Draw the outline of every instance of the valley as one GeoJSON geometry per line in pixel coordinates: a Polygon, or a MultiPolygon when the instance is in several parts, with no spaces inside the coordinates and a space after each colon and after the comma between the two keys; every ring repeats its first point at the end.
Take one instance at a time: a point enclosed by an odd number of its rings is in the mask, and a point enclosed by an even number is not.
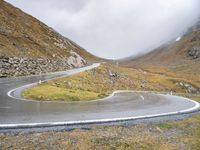
{"type": "MultiPolygon", "coordinates": [[[[114,60],[101,58],[92,54],[68,38],[63,36],[55,30],[34,17],[26,13],[5,1],[0,0],[0,150],[15,149],[68,149],[87,150],[91,149],[108,150],[130,150],[134,149],[161,150],[173,150],[177,149],[186,150],[200,150],[200,115],[199,111],[200,95],[200,21],[192,27],[187,30],[184,34],[142,55],[135,56],[131,56],[127,58],[114,60]]],[[[96,41],[98,37],[89,37],[96,41]]]]}

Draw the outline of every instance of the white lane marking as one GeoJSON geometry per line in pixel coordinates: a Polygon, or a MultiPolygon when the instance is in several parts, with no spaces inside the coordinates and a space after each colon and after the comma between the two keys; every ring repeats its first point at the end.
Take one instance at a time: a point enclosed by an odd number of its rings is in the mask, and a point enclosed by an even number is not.
{"type": "MultiPolygon", "coordinates": [[[[13,92],[21,88],[30,87],[31,87],[38,84],[38,82],[34,82],[36,83],[33,83],[19,87],[16,88],[9,91],[8,90],[7,96],[13,98],[11,99],[15,99],[27,101],[31,101],[35,102],[34,100],[30,100],[21,98],[18,98],[12,95],[13,92]]],[[[68,75],[70,75],[77,74],[82,72],[96,68],[100,66],[102,64],[100,63],[96,63],[94,64],[90,65],[92,66],[87,66],[83,68],[78,68],[77,70],[80,69],[85,69],[83,70],[82,70],[68,75]]],[[[66,75],[64,75],[60,77],[54,77],[50,79],[44,80],[43,81],[39,80],[40,85],[42,82],[43,82],[55,79],[60,78],[64,76],[66,75]]],[[[63,73],[61,72],[65,72],[67,71],[62,71],[60,72],[50,73],[50,75],[52,74],[63,73]]],[[[72,69],[74,70],[68,70],[68,74],[70,71],[73,71],[77,69],[72,69]]],[[[65,102],[55,102],[58,103],[67,103],[65,102]]],[[[49,103],[49,101],[45,101],[43,102],[49,103]]],[[[52,103],[51,101],[50,103],[52,103]]]]}
{"type": "Polygon", "coordinates": [[[186,113],[197,110],[200,108],[200,104],[195,101],[187,99],[188,100],[192,102],[194,102],[195,106],[191,108],[179,111],[166,113],[157,114],[147,115],[132,117],[115,118],[107,119],[89,120],[77,121],[59,122],[55,122],[37,123],[33,123],[15,124],[0,124],[0,128],[14,128],[27,127],[31,127],[48,126],[52,126],[73,125],[82,124],[99,123],[106,123],[120,121],[124,121],[140,119],[145,119],[155,117],[160,117],[170,115],[175,115],[183,113],[186,113]]]}
{"type": "MultiPolygon", "coordinates": [[[[106,119],[92,120],[76,121],[60,122],[56,122],[38,123],[34,123],[16,124],[0,124],[0,128],[7,128],[28,127],[46,126],[66,125],[86,124],[93,123],[102,123],[120,121],[133,120],[138,119],[142,119],[154,117],[158,117],[170,115],[174,115],[179,114],[192,112],[197,110],[200,109],[200,105],[198,102],[185,98],[181,97],[181,99],[182,98],[193,103],[194,103],[194,107],[193,107],[183,110],[173,112],[156,114],[140,116],[130,117],[116,118],[106,119]]],[[[139,92],[146,93],[155,93],[157,92],[149,91],[142,91],[124,90],[117,90],[119,91],[114,91],[111,95],[106,98],[99,100],[105,100],[114,96],[115,94],[120,93],[126,93],[130,92],[141,93],[139,92]]],[[[31,86],[38,83],[33,83],[31,84],[22,86],[15,89],[11,90],[7,93],[8,96],[15,99],[19,99],[11,95],[11,93],[20,88],[31,86]]],[[[96,64],[96,66],[94,68],[99,66],[101,64],[96,64]]],[[[51,79],[47,79],[50,80],[55,79],[53,78],[51,79]]],[[[181,96],[174,96],[176,97],[180,97],[181,96]]],[[[23,100],[27,100],[25,99],[20,99],[23,100]]],[[[89,69],[84,70],[85,71],[89,69]]],[[[158,92],[157,94],[159,94],[158,92]]],[[[164,95],[163,93],[162,95],[164,95]]],[[[95,101],[97,101],[96,99],[95,101]]]]}
{"type": "MultiPolygon", "coordinates": [[[[32,86],[37,85],[37,83],[34,83],[26,85],[10,90],[7,94],[8,96],[14,99],[19,99],[12,95],[13,92],[21,88],[32,86]]],[[[21,99],[24,100],[26,99],[21,99]]]]}
{"type": "Polygon", "coordinates": [[[10,109],[12,107],[6,106],[2,106],[4,107],[0,107],[0,109],[10,109]]]}
{"type": "MultiPolygon", "coordinates": [[[[23,79],[24,78],[25,79],[31,77],[36,77],[41,76],[52,75],[60,73],[64,73],[68,71],[74,71],[74,70],[86,68],[86,71],[88,67],[94,67],[95,69],[95,65],[97,67],[101,65],[99,64],[103,64],[107,62],[102,62],[100,63],[95,63],[89,66],[82,67],[80,68],[76,68],[69,70],[63,71],[59,71],[55,72],[45,73],[34,75],[22,76],[10,78],[4,78],[0,79],[1,80],[14,79],[14,80],[17,79],[23,79]]],[[[4,81],[0,82],[0,83],[4,83],[4,81]]]]}
{"type": "MultiPolygon", "coordinates": [[[[191,99],[181,97],[181,99],[182,98],[195,104],[194,105],[194,106],[190,108],[178,111],[170,112],[166,113],[154,114],[150,115],[146,115],[131,117],[114,118],[106,119],[90,120],[76,121],[58,122],[53,122],[37,123],[33,123],[15,124],[0,124],[0,128],[13,128],[28,127],[32,127],[49,126],[54,126],[73,125],[82,124],[99,123],[107,123],[111,122],[124,121],[140,119],[146,119],[155,117],[159,117],[171,115],[175,115],[184,113],[188,113],[196,111],[200,109],[200,104],[197,102],[193,100],[189,100],[191,99]]],[[[123,91],[117,91],[114,93],[120,93],[123,91]]],[[[181,96],[174,96],[176,97],[180,97],[181,96]]],[[[127,91],[125,92],[129,92],[131,91],[127,91]]]]}

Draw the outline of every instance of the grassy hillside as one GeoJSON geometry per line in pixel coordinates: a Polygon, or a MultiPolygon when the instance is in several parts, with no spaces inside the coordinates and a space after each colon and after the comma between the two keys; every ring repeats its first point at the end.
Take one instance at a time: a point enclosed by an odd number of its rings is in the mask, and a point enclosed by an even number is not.
{"type": "Polygon", "coordinates": [[[196,75],[196,78],[200,78],[199,73],[200,75],[200,23],[192,29],[191,29],[182,37],[180,41],[175,42],[171,42],[158,48],[151,52],[145,55],[135,58],[124,60],[121,64],[124,66],[136,68],[142,68],[151,71],[157,72],[161,72],[165,71],[170,70],[174,72],[180,72],[185,74],[189,74],[196,75]]]}
{"type": "Polygon", "coordinates": [[[27,89],[23,92],[23,96],[30,99],[39,100],[45,100],[49,101],[53,100],[58,101],[77,101],[92,100],[101,98],[107,96],[116,90],[135,90],[158,91],[163,91],[168,92],[172,91],[178,93],[182,93],[195,94],[200,92],[200,78],[195,78],[192,80],[186,78],[182,78],[182,76],[178,74],[170,73],[167,75],[156,73],[147,72],[142,70],[122,67],[110,64],[103,64],[98,68],[75,75],[53,80],[46,82],[34,87],[27,89]]]}
{"type": "Polygon", "coordinates": [[[147,54],[140,57],[134,59],[130,59],[120,62],[120,66],[108,64],[104,64],[99,68],[91,71],[85,72],[75,76],[71,77],[66,77],[62,79],[56,80],[51,81],[25,91],[24,96],[28,98],[40,100],[86,100],[100,98],[109,94],[116,90],[121,90],[125,89],[134,90],[166,91],[173,91],[177,93],[194,93],[199,94],[200,84],[200,26],[197,26],[189,31],[178,41],[169,43],[147,54]],[[45,89],[52,89],[53,92],[49,95],[45,95],[40,92],[45,89]],[[88,97],[79,96],[84,92],[87,92],[88,97]],[[56,92],[62,92],[59,94],[56,92]]]}
{"type": "Polygon", "coordinates": [[[2,0],[0,2],[0,56],[7,56],[37,58],[48,58],[52,59],[57,58],[65,58],[69,56],[71,50],[77,53],[87,61],[96,61],[97,57],[93,56],[75,43],[59,34],[51,28],[46,25],[35,18],[23,12],[19,9],[13,6],[2,0]]]}

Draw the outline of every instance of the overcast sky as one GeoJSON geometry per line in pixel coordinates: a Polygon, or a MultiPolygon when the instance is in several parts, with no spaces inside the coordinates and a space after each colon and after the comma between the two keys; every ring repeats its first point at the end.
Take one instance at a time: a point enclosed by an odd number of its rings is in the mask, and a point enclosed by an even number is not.
{"type": "Polygon", "coordinates": [[[107,58],[121,58],[146,52],[168,41],[176,38],[186,31],[188,27],[191,27],[198,19],[200,15],[200,0],[7,0],[7,1],[20,8],[26,12],[34,16],[48,25],[52,27],[63,35],[69,38],[86,49],[90,52],[96,55],[107,58]]]}

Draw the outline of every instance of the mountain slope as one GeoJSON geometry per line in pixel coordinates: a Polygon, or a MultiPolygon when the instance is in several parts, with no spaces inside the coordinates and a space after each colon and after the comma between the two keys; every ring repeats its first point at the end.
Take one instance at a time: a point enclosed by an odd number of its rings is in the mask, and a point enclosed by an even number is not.
{"type": "Polygon", "coordinates": [[[101,59],[94,56],[70,40],[64,37],[46,25],[35,18],[25,13],[4,1],[1,0],[0,3],[0,69],[0,76],[12,76],[29,75],[27,68],[21,69],[23,65],[28,67],[32,66],[23,62],[24,58],[29,62],[32,61],[35,66],[38,70],[32,70],[33,74],[37,74],[43,72],[48,72],[66,69],[70,67],[79,67],[83,66],[87,63],[96,61],[101,59]],[[47,66],[53,66],[48,68],[39,66],[42,64],[47,64],[47,66]],[[22,66],[15,66],[21,61],[22,66]],[[19,73],[14,73],[18,67],[19,73]],[[12,63],[14,60],[15,64],[12,63]],[[26,72],[22,70],[26,70],[27,74],[26,72]],[[38,62],[41,61],[42,63],[38,62]]]}
{"type": "Polygon", "coordinates": [[[152,70],[156,71],[160,70],[161,73],[163,69],[170,70],[170,71],[183,73],[190,74],[195,74],[199,75],[200,73],[200,26],[199,24],[194,28],[192,29],[186,34],[178,41],[171,43],[169,43],[165,45],[160,47],[149,53],[139,57],[125,60],[123,60],[122,64],[129,67],[139,68],[154,71],[152,70]]]}

